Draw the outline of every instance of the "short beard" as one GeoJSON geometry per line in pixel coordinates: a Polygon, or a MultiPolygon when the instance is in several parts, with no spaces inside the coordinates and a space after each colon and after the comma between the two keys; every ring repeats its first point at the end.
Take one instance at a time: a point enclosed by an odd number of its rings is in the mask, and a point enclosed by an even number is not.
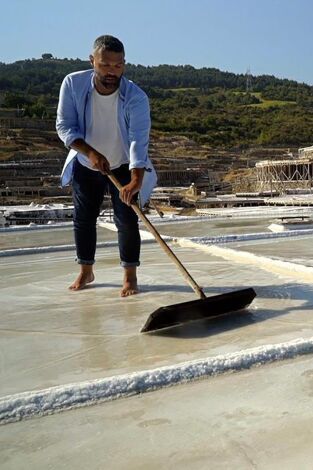
{"type": "Polygon", "coordinates": [[[107,89],[116,89],[119,87],[121,79],[121,77],[111,77],[111,80],[108,80],[108,77],[101,77],[101,79],[98,75],[97,78],[101,84],[103,86],[107,89]]]}

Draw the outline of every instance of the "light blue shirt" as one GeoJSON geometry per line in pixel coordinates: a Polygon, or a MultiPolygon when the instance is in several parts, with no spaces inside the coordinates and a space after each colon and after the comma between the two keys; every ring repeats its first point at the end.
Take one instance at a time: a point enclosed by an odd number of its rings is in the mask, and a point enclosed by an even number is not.
{"type": "MultiPolygon", "coordinates": [[[[140,193],[140,202],[143,206],[148,199],[157,181],[156,173],[148,156],[149,134],[151,125],[149,101],[147,95],[135,84],[122,76],[119,89],[118,110],[118,125],[122,143],[129,162],[129,169],[138,168],[146,168],[140,193]]],[[[87,126],[92,122],[92,92],[94,88],[94,72],[92,68],[91,70],[72,73],[66,76],[61,85],[56,124],[57,133],[68,149],[76,139],[85,139],[87,126]]],[[[61,177],[61,185],[65,186],[71,184],[74,159],[78,152],[71,148],[64,165],[61,177]]]]}

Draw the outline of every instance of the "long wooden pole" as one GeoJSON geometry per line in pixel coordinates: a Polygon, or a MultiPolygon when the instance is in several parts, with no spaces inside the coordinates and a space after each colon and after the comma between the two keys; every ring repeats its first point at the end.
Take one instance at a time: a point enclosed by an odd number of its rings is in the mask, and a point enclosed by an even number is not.
{"type": "MultiPolygon", "coordinates": [[[[203,291],[196,282],[181,262],[170,248],[162,238],[158,232],[152,224],[139,207],[137,203],[132,203],[131,206],[141,220],[144,224],[146,228],[150,231],[156,240],[165,252],[177,266],[183,276],[195,292],[202,299],[207,299],[203,291]]],[[[116,187],[120,191],[122,188],[122,186],[113,174],[109,173],[107,175],[110,180],[116,187]]]]}

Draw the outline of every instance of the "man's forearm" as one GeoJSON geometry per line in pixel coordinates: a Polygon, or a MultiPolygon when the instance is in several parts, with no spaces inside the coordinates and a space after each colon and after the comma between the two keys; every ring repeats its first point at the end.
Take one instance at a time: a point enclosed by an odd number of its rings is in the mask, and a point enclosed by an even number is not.
{"type": "Polygon", "coordinates": [[[131,180],[132,182],[136,182],[140,188],[143,180],[145,169],[143,168],[133,168],[131,171],[131,180]]]}
{"type": "Polygon", "coordinates": [[[84,155],[88,157],[89,157],[90,152],[94,150],[94,148],[92,147],[82,139],[77,139],[71,143],[70,147],[84,155]]]}

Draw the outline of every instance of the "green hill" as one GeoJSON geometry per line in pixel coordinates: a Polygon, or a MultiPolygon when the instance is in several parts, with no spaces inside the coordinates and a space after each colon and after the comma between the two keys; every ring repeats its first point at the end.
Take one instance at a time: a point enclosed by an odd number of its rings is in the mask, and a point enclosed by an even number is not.
{"type": "MultiPolygon", "coordinates": [[[[147,66],[127,64],[125,75],[138,84],[149,94],[151,104],[152,126],[155,130],[189,136],[201,144],[222,148],[245,147],[252,145],[311,145],[313,140],[313,87],[302,83],[266,75],[251,77],[251,89],[246,93],[246,76],[242,74],[235,74],[212,68],[197,69],[189,65],[183,66],[162,65],[156,66],[147,66]]],[[[24,115],[45,118],[54,118],[60,84],[65,75],[71,72],[90,68],[89,62],[78,59],[62,59],[49,58],[18,61],[11,64],[0,63],[0,90],[3,107],[23,109],[24,115]]]]}

